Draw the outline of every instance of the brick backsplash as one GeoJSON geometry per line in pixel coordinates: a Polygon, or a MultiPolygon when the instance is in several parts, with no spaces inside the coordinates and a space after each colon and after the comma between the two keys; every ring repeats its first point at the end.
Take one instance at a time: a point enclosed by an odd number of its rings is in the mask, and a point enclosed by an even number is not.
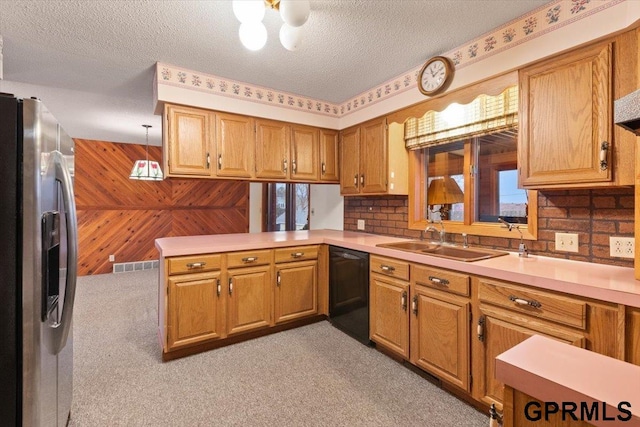
{"type": "MultiPolygon", "coordinates": [[[[621,188],[617,189],[538,191],[538,241],[526,241],[530,253],[540,255],[598,263],[633,267],[633,259],[613,258],[609,256],[609,236],[634,237],[634,188],[621,188]],[[579,234],[579,253],[555,252],[555,232],[567,232],[579,234]]],[[[379,196],[375,197],[345,197],[344,210],[344,230],[357,231],[357,219],[365,219],[365,232],[407,238],[420,238],[420,230],[408,230],[408,196],[379,196]]],[[[519,240],[469,235],[469,245],[517,251],[519,240]]],[[[461,243],[461,235],[449,235],[448,239],[461,243]]]]}

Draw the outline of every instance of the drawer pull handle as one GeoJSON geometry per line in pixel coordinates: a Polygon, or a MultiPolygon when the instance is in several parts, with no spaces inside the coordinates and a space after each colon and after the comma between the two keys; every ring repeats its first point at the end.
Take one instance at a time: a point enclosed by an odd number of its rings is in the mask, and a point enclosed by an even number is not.
{"type": "Polygon", "coordinates": [[[407,309],[407,292],[405,291],[403,291],[401,301],[401,303],[403,311],[406,311],[407,309]]]}
{"type": "Polygon", "coordinates": [[[291,253],[291,257],[294,258],[299,258],[303,256],[304,256],[304,252],[294,252],[296,253],[291,253]]]}
{"type": "Polygon", "coordinates": [[[281,285],[281,275],[280,271],[277,272],[276,285],[279,286],[281,285]]]}
{"type": "Polygon", "coordinates": [[[382,265],[380,266],[381,270],[382,270],[386,272],[391,272],[395,271],[395,267],[386,265],[382,265]]]}
{"type": "Polygon", "coordinates": [[[445,286],[448,286],[450,282],[446,279],[439,278],[435,276],[429,276],[429,280],[433,283],[445,286]]]}
{"type": "Polygon", "coordinates": [[[418,297],[416,296],[414,296],[412,300],[412,310],[413,314],[417,316],[418,312],[418,297]]]}
{"type": "Polygon", "coordinates": [[[203,268],[206,264],[206,262],[196,262],[192,263],[187,263],[186,265],[188,269],[192,269],[203,268]]]}
{"type": "Polygon", "coordinates": [[[484,342],[484,334],[485,316],[481,315],[478,321],[477,326],[477,337],[480,342],[484,342]]]}
{"type": "Polygon", "coordinates": [[[220,279],[217,279],[217,296],[219,297],[221,294],[221,286],[220,279]]]}
{"type": "Polygon", "coordinates": [[[322,162],[322,166],[321,168],[323,176],[326,172],[326,166],[325,162],[322,162]]]}
{"type": "Polygon", "coordinates": [[[228,279],[229,291],[229,292],[230,297],[233,293],[233,279],[231,278],[228,279]]]}
{"type": "Polygon", "coordinates": [[[258,259],[257,255],[256,257],[246,257],[242,258],[242,261],[245,263],[250,263],[254,262],[258,260],[258,259]]]}
{"type": "Polygon", "coordinates": [[[354,179],[354,187],[357,188],[358,188],[358,174],[355,174],[354,179]]]}
{"type": "Polygon", "coordinates": [[[523,298],[519,298],[513,295],[509,295],[509,300],[519,305],[531,306],[532,307],[537,308],[541,308],[542,304],[539,302],[535,300],[528,300],[523,298]]]}

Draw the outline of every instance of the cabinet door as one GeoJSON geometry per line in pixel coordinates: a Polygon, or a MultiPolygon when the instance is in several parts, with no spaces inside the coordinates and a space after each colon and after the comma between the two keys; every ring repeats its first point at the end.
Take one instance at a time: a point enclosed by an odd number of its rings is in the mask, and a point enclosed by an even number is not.
{"type": "Polygon", "coordinates": [[[409,360],[409,313],[408,309],[409,297],[409,284],[403,281],[386,277],[372,272],[370,276],[370,336],[371,340],[400,356],[405,359],[409,360]]]}
{"type": "Polygon", "coordinates": [[[291,263],[283,266],[276,267],[275,308],[275,322],[279,323],[316,314],[317,312],[317,261],[307,261],[291,263]]]}
{"type": "Polygon", "coordinates": [[[325,181],[337,182],[340,180],[339,171],[339,145],[338,132],[332,130],[320,129],[320,180],[325,181]]]}
{"type": "Polygon", "coordinates": [[[227,290],[228,294],[227,313],[227,334],[232,335],[272,325],[271,317],[272,309],[271,274],[271,265],[257,267],[234,269],[228,270],[227,290]]]}
{"type": "Polygon", "coordinates": [[[222,113],[217,113],[216,118],[217,168],[217,176],[222,177],[236,177],[251,178],[255,176],[255,134],[253,124],[253,119],[249,117],[222,113]]]}
{"type": "Polygon", "coordinates": [[[468,392],[470,384],[469,378],[470,370],[469,331],[470,303],[468,299],[459,297],[451,296],[419,286],[413,286],[412,290],[411,343],[411,362],[421,368],[431,372],[448,382],[468,392]]]}
{"type": "Polygon", "coordinates": [[[167,176],[176,175],[211,176],[210,159],[212,155],[211,151],[213,146],[212,141],[214,133],[214,114],[206,110],[179,106],[167,105],[165,114],[166,122],[166,141],[165,154],[167,158],[165,165],[167,176]]]}
{"type": "Polygon", "coordinates": [[[215,273],[182,275],[169,278],[168,315],[168,349],[170,350],[222,337],[224,336],[224,325],[222,315],[221,317],[223,300],[219,286],[220,280],[220,272],[215,273]]]}
{"type": "Polygon", "coordinates": [[[340,193],[344,195],[351,194],[358,194],[360,190],[359,182],[360,176],[360,128],[358,127],[341,131],[340,158],[340,193]]]}
{"type": "Polygon", "coordinates": [[[360,193],[383,193],[387,191],[388,161],[386,130],[386,120],[377,120],[365,124],[361,126],[360,144],[360,193]]]}
{"type": "Polygon", "coordinates": [[[290,130],[290,126],[284,123],[266,120],[256,120],[256,178],[281,179],[289,178],[289,174],[291,166],[289,158],[290,130]]]}
{"type": "Polygon", "coordinates": [[[477,335],[474,341],[478,347],[474,351],[474,375],[477,379],[477,389],[474,397],[488,404],[495,403],[498,408],[502,408],[504,384],[495,379],[495,358],[502,353],[535,334],[541,335],[556,339],[569,344],[584,347],[585,341],[583,335],[568,329],[538,322],[534,319],[526,319],[519,315],[515,315],[508,312],[487,307],[480,307],[480,314],[477,324],[477,335]],[[523,321],[528,326],[523,326],[523,321]]]}
{"type": "Polygon", "coordinates": [[[291,126],[291,150],[290,154],[291,162],[291,179],[296,180],[313,181],[318,180],[318,174],[319,134],[318,129],[305,126],[291,126]]]}
{"type": "Polygon", "coordinates": [[[612,43],[602,43],[565,54],[521,70],[519,75],[520,87],[520,145],[518,149],[521,185],[526,187],[537,188],[555,184],[590,183],[612,180],[611,162],[612,136],[612,43]],[[608,152],[602,151],[603,143],[609,144],[608,152]],[[606,166],[601,165],[601,151],[606,161],[606,166]]]}

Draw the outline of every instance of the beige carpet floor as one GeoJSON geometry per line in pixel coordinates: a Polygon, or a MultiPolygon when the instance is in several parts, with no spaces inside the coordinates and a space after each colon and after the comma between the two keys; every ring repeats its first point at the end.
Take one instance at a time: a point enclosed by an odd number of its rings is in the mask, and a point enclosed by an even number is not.
{"type": "Polygon", "coordinates": [[[485,427],[489,418],[374,349],[365,346],[324,322],[272,335],[165,363],[161,361],[156,329],[157,270],[83,277],[79,279],[74,317],[74,388],[71,427],[128,426],[430,426],[485,427]]]}

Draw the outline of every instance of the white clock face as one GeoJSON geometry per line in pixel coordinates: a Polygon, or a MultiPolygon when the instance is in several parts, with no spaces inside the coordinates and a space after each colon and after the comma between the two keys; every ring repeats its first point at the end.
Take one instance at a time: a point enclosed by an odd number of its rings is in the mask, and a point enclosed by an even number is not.
{"type": "Polygon", "coordinates": [[[445,82],[446,74],[446,68],[444,62],[437,60],[430,63],[425,69],[422,76],[422,81],[421,81],[423,89],[427,91],[433,91],[437,89],[445,82]]]}

